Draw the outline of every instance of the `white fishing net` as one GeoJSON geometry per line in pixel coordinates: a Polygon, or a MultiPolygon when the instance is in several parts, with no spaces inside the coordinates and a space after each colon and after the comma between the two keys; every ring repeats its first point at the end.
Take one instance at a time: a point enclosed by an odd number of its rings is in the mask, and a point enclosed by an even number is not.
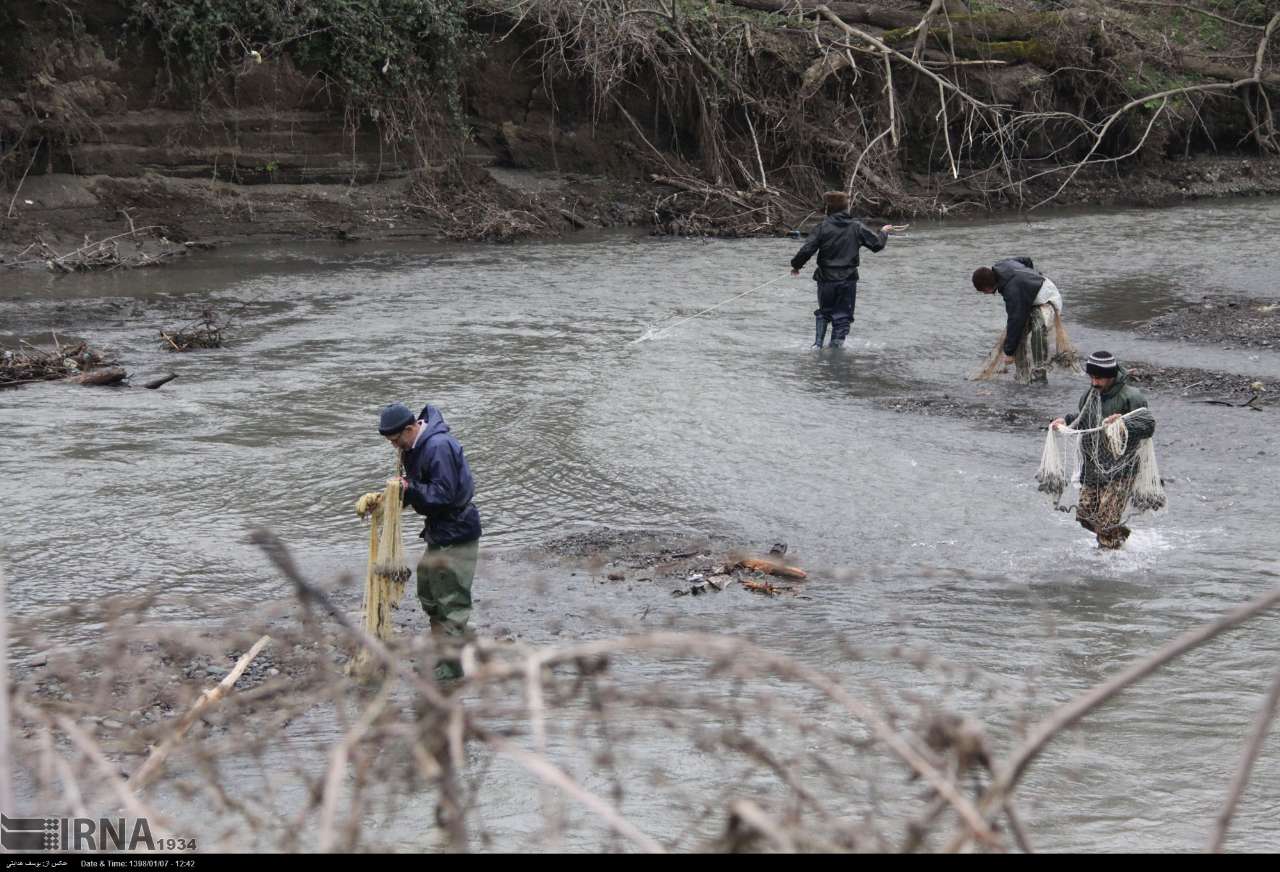
{"type": "MultiPolygon", "coordinates": [[[[1132,440],[1130,425],[1141,423],[1154,424],[1153,418],[1149,409],[1141,408],[1125,414],[1109,424],[1075,429],[1070,427],[1048,428],[1037,477],[1040,491],[1051,494],[1060,510],[1069,512],[1072,506],[1063,506],[1062,497],[1069,487],[1093,486],[1122,491],[1125,506],[1130,512],[1157,511],[1165,506],[1166,500],[1151,437],[1132,440]]],[[[1101,394],[1096,390],[1090,390],[1076,423],[1101,421],[1101,394]]]]}
{"type": "MultiPolygon", "coordinates": [[[[1049,368],[1056,367],[1077,374],[1083,373],[1080,363],[1080,354],[1068,335],[1061,312],[1061,298],[1056,287],[1052,287],[1046,301],[1042,303],[1038,300],[1032,311],[1027,330],[1016,351],[1018,379],[1027,383],[1031,368],[1049,368]],[[1042,328],[1047,338],[1051,333],[1053,352],[1049,351],[1048,342],[1037,351],[1032,340],[1032,333],[1042,328]]],[[[1007,371],[1003,349],[1006,333],[1002,332],[981,366],[967,377],[971,380],[990,380],[1007,371]]]]}

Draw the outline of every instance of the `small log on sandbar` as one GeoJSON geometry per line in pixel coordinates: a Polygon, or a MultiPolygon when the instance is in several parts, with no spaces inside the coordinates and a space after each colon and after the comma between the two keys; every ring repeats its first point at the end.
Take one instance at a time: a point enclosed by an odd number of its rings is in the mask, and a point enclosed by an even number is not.
{"type": "Polygon", "coordinates": [[[737,566],[748,570],[757,571],[776,576],[797,579],[807,579],[807,572],[797,567],[788,566],[768,560],[753,558],[745,558],[738,561],[737,566]]]}

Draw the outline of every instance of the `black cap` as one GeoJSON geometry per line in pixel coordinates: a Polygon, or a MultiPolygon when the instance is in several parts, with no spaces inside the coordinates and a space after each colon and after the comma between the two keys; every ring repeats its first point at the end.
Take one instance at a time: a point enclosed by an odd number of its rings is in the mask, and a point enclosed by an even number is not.
{"type": "Polygon", "coordinates": [[[396,402],[387,405],[381,410],[378,430],[382,436],[393,436],[417,420],[411,411],[404,403],[396,402]]]}
{"type": "Polygon", "coordinates": [[[1119,363],[1113,354],[1108,351],[1098,351],[1091,354],[1087,359],[1085,368],[1087,374],[1104,378],[1115,377],[1118,373],[1119,363]]]}

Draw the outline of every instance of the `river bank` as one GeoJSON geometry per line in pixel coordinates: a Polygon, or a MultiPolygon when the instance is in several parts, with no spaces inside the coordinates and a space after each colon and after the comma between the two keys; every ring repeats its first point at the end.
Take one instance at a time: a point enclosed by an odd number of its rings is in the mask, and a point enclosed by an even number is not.
{"type": "MultiPolygon", "coordinates": [[[[635,180],[549,171],[489,167],[474,171],[494,205],[508,213],[470,234],[423,210],[419,192],[409,179],[358,185],[312,184],[243,184],[152,175],[118,177],[54,175],[31,177],[11,195],[16,198],[12,216],[0,222],[0,267],[47,270],[51,258],[76,252],[90,241],[111,240],[125,249],[125,266],[148,266],[167,255],[188,256],[210,246],[254,242],[435,240],[440,241],[510,242],[519,239],[566,239],[625,228],[655,236],[672,232],[656,218],[655,204],[673,191],[635,180]]],[[[1056,201],[1061,207],[1152,208],[1280,193],[1280,158],[1197,158],[1131,173],[1122,180],[1106,175],[1080,178],[1056,201]]],[[[910,219],[916,213],[890,207],[863,216],[873,223],[889,218],[910,219]]],[[[987,210],[961,204],[948,212],[971,220],[987,210]]],[[[932,190],[932,181],[914,189],[913,196],[924,197],[932,190]]],[[[811,216],[794,229],[806,233],[815,219],[811,216]]],[[[767,228],[760,232],[781,234],[786,228],[767,228]]],[[[692,228],[693,236],[714,231],[692,228]]]]}
{"type": "Polygon", "coordinates": [[[856,214],[872,220],[1030,213],[1058,206],[1153,207],[1280,192],[1280,145],[1267,119],[1275,108],[1276,53],[1268,48],[1276,23],[1258,3],[1220,13],[1145,4],[1075,2],[1049,11],[1028,0],[974,10],[954,2],[896,6],[756,0],[675,4],[664,13],[619,0],[578,10],[557,1],[441,3],[432,16],[414,8],[381,18],[368,1],[318,3],[307,25],[282,7],[236,1],[216,8],[176,1],[139,7],[110,0],[75,0],[63,8],[19,0],[0,11],[15,48],[0,66],[0,255],[8,266],[63,269],[148,266],[186,254],[194,247],[242,242],[568,239],[619,226],[665,236],[784,236],[813,224],[824,188],[848,188],[856,214]],[[105,239],[111,254],[89,262],[82,250],[105,239]]]}

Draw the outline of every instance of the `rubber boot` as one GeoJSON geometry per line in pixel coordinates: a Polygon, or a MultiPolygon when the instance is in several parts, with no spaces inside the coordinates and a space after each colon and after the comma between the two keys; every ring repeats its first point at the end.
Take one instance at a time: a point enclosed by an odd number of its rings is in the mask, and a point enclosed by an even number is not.
{"type": "Polygon", "coordinates": [[[827,329],[827,320],[820,316],[815,316],[815,338],[812,349],[822,349],[827,329]]]}
{"type": "MultiPolygon", "coordinates": [[[[460,661],[452,658],[442,658],[437,661],[433,671],[434,678],[438,682],[446,682],[461,678],[463,674],[460,661]]],[[[431,633],[434,641],[439,648],[445,645],[450,634],[442,624],[432,621],[430,627],[431,633]]]]}

